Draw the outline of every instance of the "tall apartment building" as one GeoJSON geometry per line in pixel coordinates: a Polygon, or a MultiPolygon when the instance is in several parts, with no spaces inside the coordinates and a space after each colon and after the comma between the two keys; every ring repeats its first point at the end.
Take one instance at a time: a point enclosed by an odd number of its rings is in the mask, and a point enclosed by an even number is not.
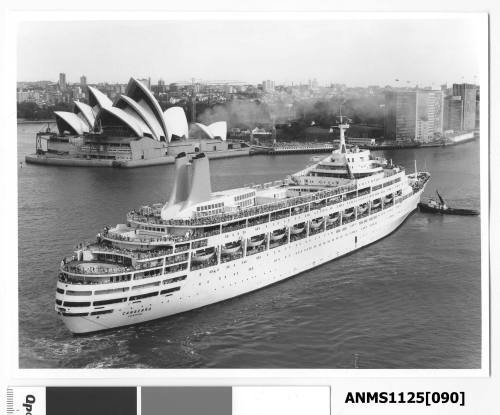
{"type": "Polygon", "coordinates": [[[464,102],[460,96],[447,96],[444,100],[444,124],[443,129],[446,130],[461,131],[464,129],[463,124],[463,108],[464,102]]]}
{"type": "Polygon", "coordinates": [[[264,80],[263,83],[263,90],[266,91],[273,91],[275,88],[275,82],[271,80],[264,80]]]}
{"type": "Polygon", "coordinates": [[[471,84],[464,83],[460,84],[453,84],[452,93],[453,96],[460,96],[463,102],[462,116],[463,122],[463,130],[473,130],[476,125],[476,106],[477,86],[471,84]]]}
{"type": "Polygon", "coordinates": [[[424,142],[430,141],[442,134],[443,128],[443,93],[439,90],[416,90],[414,91],[388,91],[385,95],[385,112],[384,135],[386,140],[394,140],[403,141],[414,140],[424,142]]]}
{"type": "Polygon", "coordinates": [[[61,91],[65,91],[67,89],[66,74],[64,73],[60,73],[59,76],[59,88],[61,91]]]}

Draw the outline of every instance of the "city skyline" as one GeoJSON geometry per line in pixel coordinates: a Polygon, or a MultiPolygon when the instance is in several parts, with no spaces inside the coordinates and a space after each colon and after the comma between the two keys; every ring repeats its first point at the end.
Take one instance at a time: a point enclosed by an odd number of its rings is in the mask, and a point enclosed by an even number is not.
{"type": "Polygon", "coordinates": [[[304,21],[226,21],[100,22],[32,22],[20,24],[18,35],[18,81],[29,82],[55,79],[60,72],[67,74],[67,83],[78,83],[80,76],[85,75],[91,85],[103,82],[126,83],[130,76],[151,77],[154,84],[163,79],[166,83],[185,82],[191,79],[240,81],[253,84],[272,79],[276,84],[307,83],[312,79],[317,79],[318,84],[342,83],[354,86],[383,85],[402,86],[438,86],[443,83],[464,82],[479,83],[480,63],[480,28],[478,19],[469,17],[447,19],[304,21]]]}

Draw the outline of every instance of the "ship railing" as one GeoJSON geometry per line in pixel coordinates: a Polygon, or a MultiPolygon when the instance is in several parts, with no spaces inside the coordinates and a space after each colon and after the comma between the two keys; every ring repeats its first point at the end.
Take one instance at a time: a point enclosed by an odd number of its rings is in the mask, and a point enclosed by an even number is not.
{"type": "Polygon", "coordinates": [[[135,252],[132,254],[134,258],[140,261],[151,259],[164,256],[169,255],[173,253],[173,249],[163,249],[159,250],[156,250],[139,252],[135,252]]]}
{"type": "Polygon", "coordinates": [[[243,257],[243,251],[240,249],[239,251],[232,253],[225,254],[223,253],[221,254],[221,258],[220,262],[223,263],[224,263],[239,259],[243,257]]]}
{"type": "Polygon", "coordinates": [[[101,252],[115,254],[139,260],[145,260],[172,254],[173,250],[171,248],[165,249],[157,249],[146,251],[142,251],[138,252],[130,249],[122,248],[118,248],[113,246],[109,246],[104,244],[93,242],[84,247],[89,250],[93,253],[101,252]]]}
{"type": "Polygon", "coordinates": [[[266,246],[265,241],[264,243],[255,247],[247,247],[246,254],[247,256],[251,256],[252,255],[257,254],[266,250],[266,246]]]}
{"type": "Polygon", "coordinates": [[[270,222],[269,221],[269,216],[268,214],[264,214],[266,215],[262,217],[256,216],[258,217],[250,218],[248,221],[248,226],[255,226],[261,224],[270,222]]]}
{"type": "Polygon", "coordinates": [[[214,255],[215,256],[205,262],[201,262],[197,264],[191,263],[191,271],[198,270],[204,268],[205,268],[216,265],[217,263],[217,257],[214,255]]]}
{"type": "Polygon", "coordinates": [[[85,248],[89,250],[93,253],[103,252],[106,253],[119,255],[132,258],[132,257],[136,257],[136,253],[130,250],[117,248],[94,242],[85,246],[85,248]]]}
{"type": "Polygon", "coordinates": [[[130,212],[127,218],[138,222],[156,224],[175,227],[176,226],[186,227],[195,226],[205,226],[228,222],[278,210],[303,204],[320,199],[329,197],[344,193],[349,191],[356,190],[356,184],[350,184],[331,189],[326,189],[318,191],[311,195],[293,197],[282,201],[250,207],[235,213],[225,213],[202,217],[189,219],[172,219],[164,220],[152,214],[147,216],[141,215],[134,211],[130,212]]]}
{"type": "Polygon", "coordinates": [[[291,210],[287,209],[283,211],[272,212],[271,215],[271,220],[273,221],[289,217],[290,215],[290,211],[291,210]]]}
{"type": "Polygon", "coordinates": [[[90,284],[96,285],[99,284],[107,284],[113,282],[113,276],[94,276],[84,275],[74,274],[76,275],[71,274],[67,274],[61,273],[58,278],[59,281],[65,283],[69,283],[77,285],[90,284]]]}
{"type": "Polygon", "coordinates": [[[137,243],[145,244],[150,243],[159,243],[167,241],[164,237],[147,237],[136,235],[132,236],[127,236],[117,233],[108,231],[107,233],[103,234],[103,237],[107,239],[111,239],[119,241],[137,243]]]}
{"type": "Polygon", "coordinates": [[[234,231],[241,229],[243,229],[247,227],[246,223],[240,223],[240,224],[225,226],[223,226],[222,231],[224,233],[226,233],[234,231]]]}
{"type": "Polygon", "coordinates": [[[421,189],[430,178],[430,173],[426,172],[417,172],[417,174],[413,173],[408,175],[408,177],[412,179],[412,183],[410,182],[413,188],[418,190],[421,189]]]}
{"type": "Polygon", "coordinates": [[[63,271],[73,275],[101,275],[105,276],[118,275],[129,272],[131,272],[135,269],[132,267],[114,267],[114,268],[95,266],[87,266],[83,268],[77,265],[64,264],[61,268],[61,271],[63,271]]]}
{"type": "Polygon", "coordinates": [[[164,274],[168,274],[175,273],[175,272],[187,270],[188,266],[188,264],[187,262],[179,264],[173,265],[172,265],[165,267],[164,274]]]}
{"type": "Polygon", "coordinates": [[[175,255],[171,257],[165,259],[165,265],[171,265],[176,263],[185,262],[187,261],[189,257],[187,253],[183,254],[181,254],[175,255]]]}

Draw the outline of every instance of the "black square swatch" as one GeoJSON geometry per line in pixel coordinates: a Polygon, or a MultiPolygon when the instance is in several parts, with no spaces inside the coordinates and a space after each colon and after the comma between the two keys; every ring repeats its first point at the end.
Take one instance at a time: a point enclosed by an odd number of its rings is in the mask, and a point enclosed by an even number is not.
{"type": "Polygon", "coordinates": [[[134,387],[46,387],[46,415],[111,415],[115,414],[126,415],[137,415],[137,389],[134,387]]]}

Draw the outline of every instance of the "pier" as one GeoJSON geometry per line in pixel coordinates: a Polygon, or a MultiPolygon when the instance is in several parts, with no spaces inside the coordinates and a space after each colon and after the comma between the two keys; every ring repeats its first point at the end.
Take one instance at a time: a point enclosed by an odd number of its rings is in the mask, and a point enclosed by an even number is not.
{"type": "Polygon", "coordinates": [[[252,145],[250,150],[250,154],[267,154],[272,155],[291,154],[295,153],[299,154],[308,153],[327,153],[333,151],[336,147],[331,143],[317,143],[311,144],[305,143],[303,144],[284,144],[273,146],[268,146],[252,145]]]}

